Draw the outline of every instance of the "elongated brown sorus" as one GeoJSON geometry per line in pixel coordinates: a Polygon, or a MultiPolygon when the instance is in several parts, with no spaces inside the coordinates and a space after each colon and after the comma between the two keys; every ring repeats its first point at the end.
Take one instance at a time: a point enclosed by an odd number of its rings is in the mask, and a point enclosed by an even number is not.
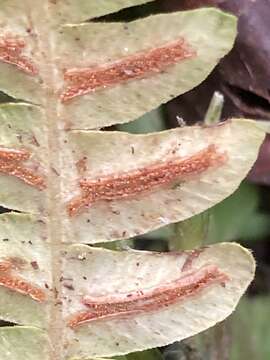
{"type": "Polygon", "coordinates": [[[74,216],[84,207],[90,206],[94,203],[101,200],[116,200],[136,196],[148,191],[152,191],[161,186],[167,186],[178,180],[184,179],[190,176],[200,174],[212,167],[223,165],[227,159],[226,154],[219,152],[216,145],[212,144],[206,148],[199,152],[187,158],[177,158],[162,162],[127,173],[119,174],[113,174],[109,176],[95,180],[90,180],[84,179],[80,181],[80,185],[82,192],[82,196],[74,199],[68,205],[68,212],[70,216],[74,216]]]}
{"type": "Polygon", "coordinates": [[[81,96],[96,90],[114,86],[127,81],[146,78],[165,70],[170,66],[184,60],[195,56],[196,52],[188,46],[183,38],[176,41],[166,44],[162,46],[129,56],[111,64],[104,64],[104,66],[83,68],[79,69],[75,68],[66,70],[64,74],[64,79],[69,83],[61,95],[61,99],[64,103],[76,97],[81,96]]]}
{"type": "Polygon", "coordinates": [[[12,176],[14,176],[25,182],[27,184],[37,188],[37,189],[42,190],[46,188],[45,181],[43,177],[39,175],[34,173],[34,170],[29,169],[20,165],[21,162],[28,160],[30,157],[30,153],[25,150],[19,150],[11,149],[0,147],[0,172],[12,176]]]}
{"type": "Polygon", "coordinates": [[[204,289],[214,284],[219,284],[224,285],[229,279],[227,275],[219,270],[217,266],[213,265],[208,265],[182,276],[178,279],[153,290],[140,290],[133,293],[124,294],[111,297],[94,298],[85,296],[82,303],[91,309],[74,315],[68,322],[69,327],[74,328],[89,322],[112,317],[126,317],[142,313],[146,313],[159,310],[163,308],[196,295],[204,289]]]}
{"type": "Polygon", "coordinates": [[[19,38],[15,36],[0,36],[0,61],[16,66],[20,70],[24,72],[29,75],[33,76],[38,74],[38,71],[36,67],[33,63],[31,59],[23,55],[23,49],[27,46],[24,40],[19,38]]]}
{"type": "Polygon", "coordinates": [[[38,302],[44,302],[46,299],[46,295],[44,291],[38,287],[13,274],[14,266],[12,262],[8,260],[0,261],[0,285],[12,291],[14,291],[30,297],[34,300],[38,302]]]}

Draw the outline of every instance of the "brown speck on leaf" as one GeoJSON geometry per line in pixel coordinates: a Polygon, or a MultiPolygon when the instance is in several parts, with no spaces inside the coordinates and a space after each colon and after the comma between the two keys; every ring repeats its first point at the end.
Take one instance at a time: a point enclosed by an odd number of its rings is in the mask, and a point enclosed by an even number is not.
{"type": "Polygon", "coordinates": [[[59,292],[58,292],[57,288],[54,287],[53,290],[55,299],[59,298],[58,297],[59,292]]]}
{"type": "Polygon", "coordinates": [[[78,173],[81,175],[83,175],[87,170],[87,157],[85,156],[83,157],[78,161],[77,161],[76,165],[78,173]]]}
{"type": "Polygon", "coordinates": [[[32,138],[32,142],[35,146],[40,147],[40,145],[35,136],[33,134],[32,138]]]}
{"type": "Polygon", "coordinates": [[[52,172],[58,176],[59,178],[60,174],[60,173],[53,167],[51,167],[52,172]]]}
{"type": "Polygon", "coordinates": [[[30,263],[34,270],[38,270],[39,269],[39,265],[38,265],[37,261],[33,261],[30,263]]]}
{"type": "Polygon", "coordinates": [[[70,284],[63,284],[63,286],[69,290],[74,291],[74,286],[70,284]]]}

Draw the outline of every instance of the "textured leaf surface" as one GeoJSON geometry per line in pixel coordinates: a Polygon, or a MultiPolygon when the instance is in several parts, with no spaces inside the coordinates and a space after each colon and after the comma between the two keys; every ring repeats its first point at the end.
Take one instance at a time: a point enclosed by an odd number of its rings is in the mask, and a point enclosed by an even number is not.
{"type": "Polygon", "coordinates": [[[236,18],[212,9],[155,16],[129,23],[79,23],[84,20],[119,10],[123,7],[138,5],[147,1],[73,1],[2,0],[0,8],[0,90],[16,99],[16,103],[0,105],[0,205],[23,212],[0,215],[0,318],[22,326],[0,328],[0,355],[6,360],[63,360],[96,358],[146,349],[190,336],[220,321],[230,314],[253,276],[254,262],[250,254],[236,245],[222,245],[191,254],[155,254],[131,252],[120,253],[71,244],[107,241],[132,236],[193,215],[213,205],[233,192],[254,161],[264,133],[251,122],[235,120],[214,128],[186,128],[142,136],[113,132],[106,133],[85,130],[132,120],[200,83],[233,45],[236,31],[236,18]]]}
{"type": "MultiPolygon", "coordinates": [[[[23,103],[15,104],[0,104],[0,145],[2,149],[27,150],[31,156],[29,160],[20,164],[30,169],[34,173],[39,173],[44,178],[48,176],[49,167],[48,150],[48,132],[45,125],[45,116],[41,108],[23,103]]],[[[1,171],[0,176],[0,201],[1,205],[12,209],[16,209],[28,212],[37,212],[44,211],[45,203],[45,193],[33,187],[26,184],[14,176],[6,176],[1,171]]]]}
{"type": "MultiPolygon", "coordinates": [[[[61,269],[62,287],[58,300],[62,305],[61,318],[53,319],[53,326],[58,328],[58,344],[64,345],[64,359],[110,356],[162,345],[191,336],[222,320],[230,314],[253,277],[255,264],[250,253],[238,245],[225,243],[205,248],[200,251],[166,254],[131,251],[117,252],[80,245],[66,246],[62,247],[63,265],[61,269]],[[105,304],[103,308],[97,312],[86,305],[86,300],[96,304],[105,304]],[[88,321],[79,321],[84,313],[91,315],[88,321]],[[178,289],[176,298],[172,297],[172,289],[178,289]],[[206,277],[201,274],[208,268],[206,277]],[[198,276],[203,278],[198,282],[198,276]],[[118,301],[118,307],[113,306],[118,301]],[[128,306],[129,299],[133,300],[128,306]],[[187,285],[189,290],[184,290],[187,285]]],[[[39,303],[28,295],[19,295],[17,290],[1,286],[1,301],[10,302],[13,309],[18,303],[25,311],[12,311],[12,317],[5,308],[0,309],[2,318],[24,324],[28,324],[29,320],[44,329],[42,335],[26,328],[14,328],[15,335],[21,342],[21,333],[24,339],[38,338],[47,338],[53,343],[55,334],[51,327],[51,322],[46,317],[46,310],[55,305],[54,292],[48,279],[50,271],[50,256],[46,256],[47,245],[45,241],[31,236],[31,246],[21,238],[30,239],[29,231],[35,232],[37,225],[35,220],[19,214],[1,215],[1,221],[6,223],[5,228],[14,234],[14,222],[21,222],[20,236],[9,237],[9,241],[1,241],[1,249],[2,265],[4,259],[23,266],[14,270],[14,275],[23,277],[24,281],[44,289],[47,301],[39,303]],[[41,251],[46,255],[40,259],[41,251]],[[39,266],[33,268],[33,261],[39,266]],[[17,329],[20,335],[15,334],[17,329]]],[[[11,347],[9,342],[16,341],[10,335],[11,329],[2,329],[3,337],[8,339],[0,349],[2,353],[11,347]]],[[[27,354],[27,345],[21,344],[21,352],[27,354]]],[[[2,230],[1,237],[8,234],[2,230]]]]}
{"type": "MultiPolygon", "coordinates": [[[[219,126],[208,128],[199,126],[180,128],[158,133],[143,135],[134,135],[121,132],[98,132],[76,131],[69,132],[62,137],[60,159],[58,163],[51,163],[51,167],[61,182],[56,194],[63,227],[61,231],[62,241],[69,242],[78,242],[93,243],[131,237],[177,221],[183,220],[203,211],[219,202],[228,196],[236,189],[251,167],[256,159],[264,134],[253,121],[233,120],[219,126]],[[87,197],[81,186],[83,178],[91,184],[96,181],[101,183],[99,190],[92,189],[87,197]],[[179,174],[174,174],[174,163],[185,161],[179,174]],[[148,171],[148,180],[144,181],[137,173],[148,171]],[[172,178],[163,182],[163,171],[171,174],[172,178]],[[211,156],[218,157],[211,165],[211,156]],[[78,207],[71,214],[73,203],[78,207]],[[214,149],[214,154],[209,153],[209,147],[214,149]],[[124,185],[120,185],[119,181],[124,181],[124,185]],[[155,182],[155,171],[158,178],[155,182]]],[[[47,140],[42,127],[39,129],[39,119],[42,123],[43,112],[39,108],[21,104],[0,106],[0,116],[2,120],[0,124],[2,147],[10,149],[27,149],[31,155],[29,161],[19,163],[41,177],[47,185],[50,172],[46,148],[47,140]]],[[[43,220],[50,217],[46,210],[47,202],[50,195],[50,188],[40,189],[30,185],[17,176],[0,172],[0,204],[5,207],[35,213],[40,213],[43,220]]]]}
{"type": "MultiPolygon", "coordinates": [[[[59,28],[45,17],[43,22],[39,15],[42,11],[54,20],[62,8],[68,7],[71,14],[76,15],[75,7],[85,15],[88,12],[75,1],[69,2],[58,1],[47,8],[47,4],[31,3],[24,8],[16,1],[5,1],[0,10],[0,18],[9,18],[17,5],[22,14],[19,19],[15,16],[2,27],[0,35],[0,89],[11,96],[39,104],[46,109],[46,117],[51,116],[58,120],[59,126],[78,129],[93,128],[130,121],[157,107],[161,104],[201,83],[218,62],[232,47],[236,32],[236,21],[234,17],[213,9],[158,15],[128,23],[85,23],[77,25],[64,25],[59,28]],[[70,86],[75,92],[76,96],[62,103],[70,86]],[[80,86],[86,88],[85,93],[79,93],[80,86]],[[39,25],[34,28],[32,24],[38,21],[39,25]],[[72,71],[73,81],[69,76],[72,71]],[[169,56],[167,50],[172,49],[169,56]],[[49,38],[47,31],[51,30],[49,38]]],[[[102,1],[99,7],[119,7],[123,2],[102,1]]],[[[91,1],[79,1],[86,6],[96,8],[96,4],[91,1]]]]}
{"type": "MultiPolygon", "coordinates": [[[[230,49],[234,43],[236,22],[233,17],[219,13],[215,10],[204,10],[200,11],[160,15],[126,24],[121,23],[109,24],[97,23],[63,27],[59,34],[59,52],[62,59],[60,64],[61,68],[103,68],[132,57],[137,54],[143,54],[150,50],[167,44],[171,46],[177,41],[183,40],[183,52],[186,52],[186,59],[183,53],[183,60],[176,61],[172,55],[171,60],[171,66],[166,67],[160,72],[152,68],[157,73],[153,77],[149,68],[143,79],[121,82],[121,74],[117,74],[115,86],[109,86],[103,83],[104,89],[98,87],[96,91],[74,98],[67,102],[64,110],[71,127],[76,128],[95,128],[116,123],[120,123],[132,120],[166,102],[172,98],[187,91],[203,81],[217,63],[230,49]],[[206,23],[205,16],[209,19],[206,23]]],[[[128,66],[127,74],[132,74],[133,68],[128,66]]],[[[146,63],[141,67],[146,69],[146,63]]]]}
{"type": "Polygon", "coordinates": [[[154,0],[115,0],[111,1],[105,0],[70,0],[65,2],[61,1],[56,1],[54,8],[62,22],[68,23],[75,22],[75,23],[84,21],[93,18],[108,14],[128,7],[140,5],[154,0]]]}
{"type": "MultiPolygon", "coordinates": [[[[225,244],[214,246],[205,250],[193,264],[192,268],[197,269],[206,264],[214,264],[231,279],[224,287],[219,284],[211,286],[197,296],[191,297],[186,303],[181,301],[171,306],[165,307],[160,306],[158,310],[152,313],[142,313],[133,318],[125,318],[106,319],[90,323],[78,328],[76,333],[80,340],[81,345],[80,351],[75,341],[71,342],[70,349],[71,354],[79,352],[80,356],[107,356],[141,350],[150,347],[161,346],[190,336],[209,327],[222,320],[230,314],[246,287],[253,277],[254,273],[254,262],[248,253],[237,245],[225,244]],[[235,258],[239,260],[235,265],[235,258]]],[[[102,285],[92,289],[91,295],[95,293],[101,296],[110,296],[116,292],[125,294],[132,290],[149,289],[162,286],[165,282],[174,281],[179,275],[179,269],[185,262],[186,258],[181,255],[158,255],[134,253],[126,254],[125,258],[114,253],[108,253],[108,258],[100,251],[100,258],[96,252],[89,260],[90,263],[101,260],[102,266],[105,258],[108,267],[106,273],[110,274],[110,267],[114,268],[115,264],[120,265],[117,272],[108,277],[107,290],[102,285]],[[127,274],[122,276],[123,272],[127,274]]],[[[104,265],[99,275],[98,265],[95,277],[104,276],[104,265]]],[[[70,276],[74,273],[71,266],[69,270],[70,276]]],[[[67,306],[69,315],[71,309],[67,306]]],[[[82,253],[83,249],[77,253],[82,253]]]]}
{"type": "Polygon", "coordinates": [[[17,360],[21,359],[34,360],[49,360],[50,347],[47,336],[40,330],[35,328],[27,327],[8,327],[10,328],[0,327],[0,345],[1,353],[0,355],[1,359],[10,360],[17,360]]]}
{"type": "MultiPolygon", "coordinates": [[[[209,146],[216,145],[218,154],[225,154],[226,160],[222,163],[211,166],[200,173],[196,167],[188,177],[180,176],[169,186],[159,186],[157,190],[147,191],[134,196],[116,198],[110,202],[99,201],[89,204],[89,208],[83,208],[67,224],[66,233],[80,234],[81,241],[92,242],[91,235],[93,235],[93,241],[100,240],[117,239],[134,236],[170,223],[183,220],[203,211],[229,196],[239,185],[256,159],[258,151],[264,137],[263,133],[252,122],[240,120],[232,120],[221,126],[206,128],[198,126],[181,128],[159,133],[144,135],[133,135],[122,133],[91,133],[71,132],[70,137],[70,142],[74,147],[73,158],[77,161],[85,156],[87,165],[84,177],[90,179],[109,178],[113,186],[113,176],[120,176],[125,172],[133,174],[135,169],[141,169],[149,167],[153,164],[163,164],[174,158],[187,159],[198,154],[209,146]],[[88,149],[91,142],[91,151],[88,149]],[[103,223],[107,224],[105,229],[103,223]]],[[[66,181],[71,180],[70,170],[66,177],[66,181]]],[[[133,190],[135,195],[140,182],[133,190]]],[[[69,189],[68,193],[74,195],[74,190],[69,189]]]]}

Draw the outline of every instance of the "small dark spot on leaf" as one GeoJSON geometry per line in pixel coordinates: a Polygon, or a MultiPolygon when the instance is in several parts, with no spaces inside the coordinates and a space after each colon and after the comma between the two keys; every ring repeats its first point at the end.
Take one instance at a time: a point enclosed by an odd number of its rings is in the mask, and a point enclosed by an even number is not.
{"type": "Polygon", "coordinates": [[[37,261],[32,261],[31,263],[31,267],[32,266],[34,270],[38,270],[39,269],[39,265],[38,265],[37,261]]]}
{"type": "Polygon", "coordinates": [[[74,291],[74,289],[73,285],[69,284],[63,284],[63,286],[69,290],[74,291]]]}

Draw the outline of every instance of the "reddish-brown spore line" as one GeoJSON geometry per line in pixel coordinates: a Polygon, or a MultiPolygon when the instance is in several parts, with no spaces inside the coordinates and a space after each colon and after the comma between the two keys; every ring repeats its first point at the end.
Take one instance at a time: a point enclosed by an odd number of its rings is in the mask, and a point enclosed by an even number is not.
{"type": "Polygon", "coordinates": [[[92,206],[96,201],[106,200],[108,201],[134,197],[143,193],[156,190],[162,186],[168,186],[179,180],[183,180],[191,176],[197,175],[206,171],[210,168],[223,165],[227,159],[226,154],[219,152],[216,145],[212,144],[206,148],[191,156],[186,158],[176,158],[154,164],[144,168],[129,172],[120,174],[112,174],[109,176],[93,180],[81,179],[80,184],[82,193],[81,197],[76,198],[68,204],[68,212],[70,216],[76,215],[82,208],[92,206]]]}
{"type": "Polygon", "coordinates": [[[128,81],[145,78],[152,76],[166,70],[170,66],[184,60],[195,56],[196,52],[186,43],[184,39],[179,39],[179,40],[166,44],[160,47],[155,48],[123,58],[111,64],[105,64],[99,67],[75,68],[66,70],[63,77],[68,84],[61,95],[62,102],[67,102],[76,97],[87,94],[96,90],[114,86],[128,81]]]}
{"type": "Polygon", "coordinates": [[[11,149],[0,147],[0,172],[8,175],[16,177],[21,180],[25,183],[38,189],[39,190],[44,190],[46,187],[45,181],[43,177],[39,175],[33,170],[25,167],[20,164],[29,159],[31,154],[25,150],[21,150],[11,149]]]}
{"type": "Polygon", "coordinates": [[[23,295],[30,296],[34,300],[41,303],[46,300],[46,295],[44,291],[38,287],[28,282],[17,276],[12,273],[14,266],[12,262],[6,261],[2,261],[0,264],[0,286],[4,287],[12,291],[18,292],[23,295]]]}
{"type": "Polygon", "coordinates": [[[115,317],[125,318],[134,315],[157,311],[179,302],[187,299],[198,294],[204,289],[215,284],[223,284],[229,280],[228,276],[219,270],[217,266],[213,265],[207,265],[182,276],[178,279],[153,290],[143,290],[118,296],[97,298],[89,297],[83,298],[83,304],[89,308],[87,311],[83,311],[70,318],[68,323],[69,327],[74,328],[87,323],[94,321],[115,317]]]}
{"type": "Polygon", "coordinates": [[[34,76],[38,74],[38,71],[36,67],[33,63],[31,59],[23,55],[23,51],[26,46],[25,40],[18,38],[20,37],[5,35],[7,36],[0,36],[0,61],[9,64],[16,66],[20,70],[26,73],[26,74],[34,76]]]}

